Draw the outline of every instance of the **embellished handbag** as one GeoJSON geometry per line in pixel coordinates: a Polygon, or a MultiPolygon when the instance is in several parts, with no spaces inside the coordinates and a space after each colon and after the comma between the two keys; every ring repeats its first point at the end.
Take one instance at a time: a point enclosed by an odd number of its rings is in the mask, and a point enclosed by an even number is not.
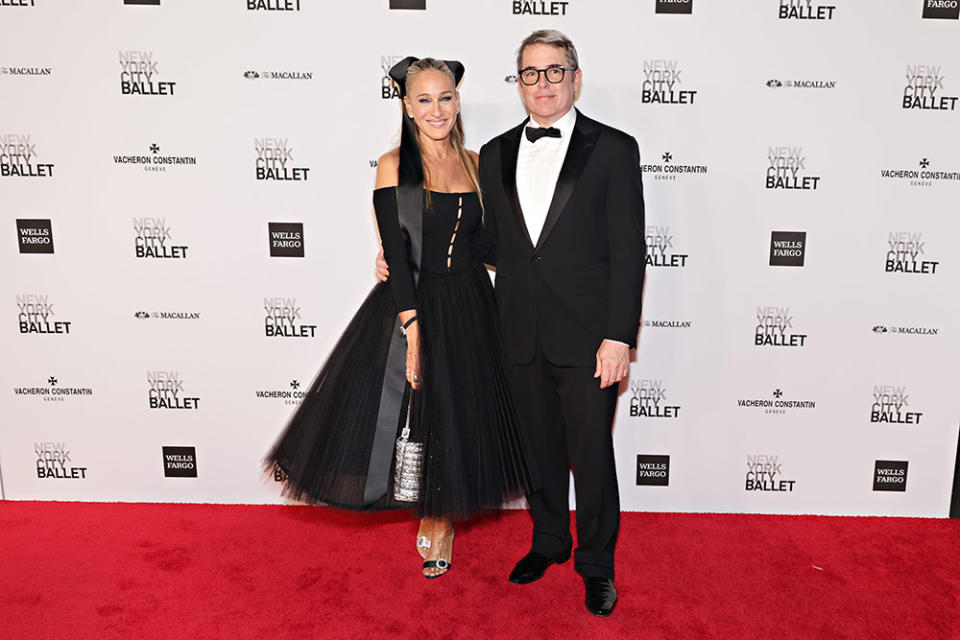
{"type": "Polygon", "coordinates": [[[413,394],[411,390],[408,402],[406,421],[400,436],[396,441],[394,471],[394,498],[401,502],[418,502],[423,456],[423,443],[409,441],[413,394]]]}

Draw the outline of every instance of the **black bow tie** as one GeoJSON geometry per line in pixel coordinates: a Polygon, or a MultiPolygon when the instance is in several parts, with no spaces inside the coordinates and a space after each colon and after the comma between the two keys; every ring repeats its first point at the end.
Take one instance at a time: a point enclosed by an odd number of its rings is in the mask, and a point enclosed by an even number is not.
{"type": "Polygon", "coordinates": [[[540,138],[545,137],[561,138],[561,134],[560,130],[554,127],[545,128],[529,126],[525,128],[525,133],[528,140],[532,143],[537,142],[540,138]]]}

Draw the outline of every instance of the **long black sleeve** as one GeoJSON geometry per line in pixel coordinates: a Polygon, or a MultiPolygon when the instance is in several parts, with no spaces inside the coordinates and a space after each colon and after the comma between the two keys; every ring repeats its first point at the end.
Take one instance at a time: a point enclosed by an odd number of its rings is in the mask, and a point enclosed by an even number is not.
{"type": "Polygon", "coordinates": [[[611,293],[606,337],[635,347],[641,312],[642,292],[646,261],[643,191],[638,144],[631,136],[622,157],[616,160],[607,191],[606,212],[609,232],[611,293]]]}
{"type": "Polygon", "coordinates": [[[472,255],[482,262],[492,266],[496,266],[496,236],[495,219],[492,214],[491,208],[488,207],[484,215],[484,222],[474,233],[471,243],[471,247],[472,255]]]}
{"type": "Polygon", "coordinates": [[[385,259],[388,264],[390,272],[389,281],[398,312],[416,309],[416,289],[410,264],[407,240],[401,230],[399,222],[396,187],[374,189],[373,196],[374,208],[385,259]]]}
{"type": "MultiPolygon", "coordinates": [[[[481,262],[496,267],[497,253],[497,237],[496,214],[493,203],[494,198],[488,197],[483,200],[484,218],[482,226],[476,231],[472,244],[472,252],[481,262]]],[[[490,156],[484,151],[488,145],[484,145],[480,155],[479,170],[479,179],[482,190],[493,189],[497,183],[493,180],[492,168],[490,166],[490,156]]]]}

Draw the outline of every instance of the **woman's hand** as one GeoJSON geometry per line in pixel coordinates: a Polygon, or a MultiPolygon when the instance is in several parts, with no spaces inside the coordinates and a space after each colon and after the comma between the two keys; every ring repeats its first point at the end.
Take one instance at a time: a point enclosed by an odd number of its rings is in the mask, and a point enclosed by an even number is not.
{"type": "Polygon", "coordinates": [[[382,248],[378,253],[376,259],[376,276],[378,282],[386,282],[389,278],[389,268],[384,256],[382,248]]]}
{"type": "Polygon", "coordinates": [[[419,331],[418,323],[414,322],[406,330],[407,349],[406,358],[406,378],[412,389],[420,390],[423,380],[421,373],[420,358],[419,331]]]}

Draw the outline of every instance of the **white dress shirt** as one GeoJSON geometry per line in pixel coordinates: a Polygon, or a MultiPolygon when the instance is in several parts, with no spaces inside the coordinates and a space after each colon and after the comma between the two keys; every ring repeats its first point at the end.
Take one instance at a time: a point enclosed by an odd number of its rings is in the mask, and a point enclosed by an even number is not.
{"type": "MultiPolygon", "coordinates": [[[[524,132],[521,136],[517,162],[516,180],[518,196],[525,222],[532,241],[536,245],[544,224],[554,193],[557,182],[570,142],[576,120],[576,110],[572,108],[551,126],[561,131],[561,138],[542,137],[535,143],[529,141],[524,132]]],[[[540,126],[532,119],[527,125],[534,127],[540,126]]]]}

